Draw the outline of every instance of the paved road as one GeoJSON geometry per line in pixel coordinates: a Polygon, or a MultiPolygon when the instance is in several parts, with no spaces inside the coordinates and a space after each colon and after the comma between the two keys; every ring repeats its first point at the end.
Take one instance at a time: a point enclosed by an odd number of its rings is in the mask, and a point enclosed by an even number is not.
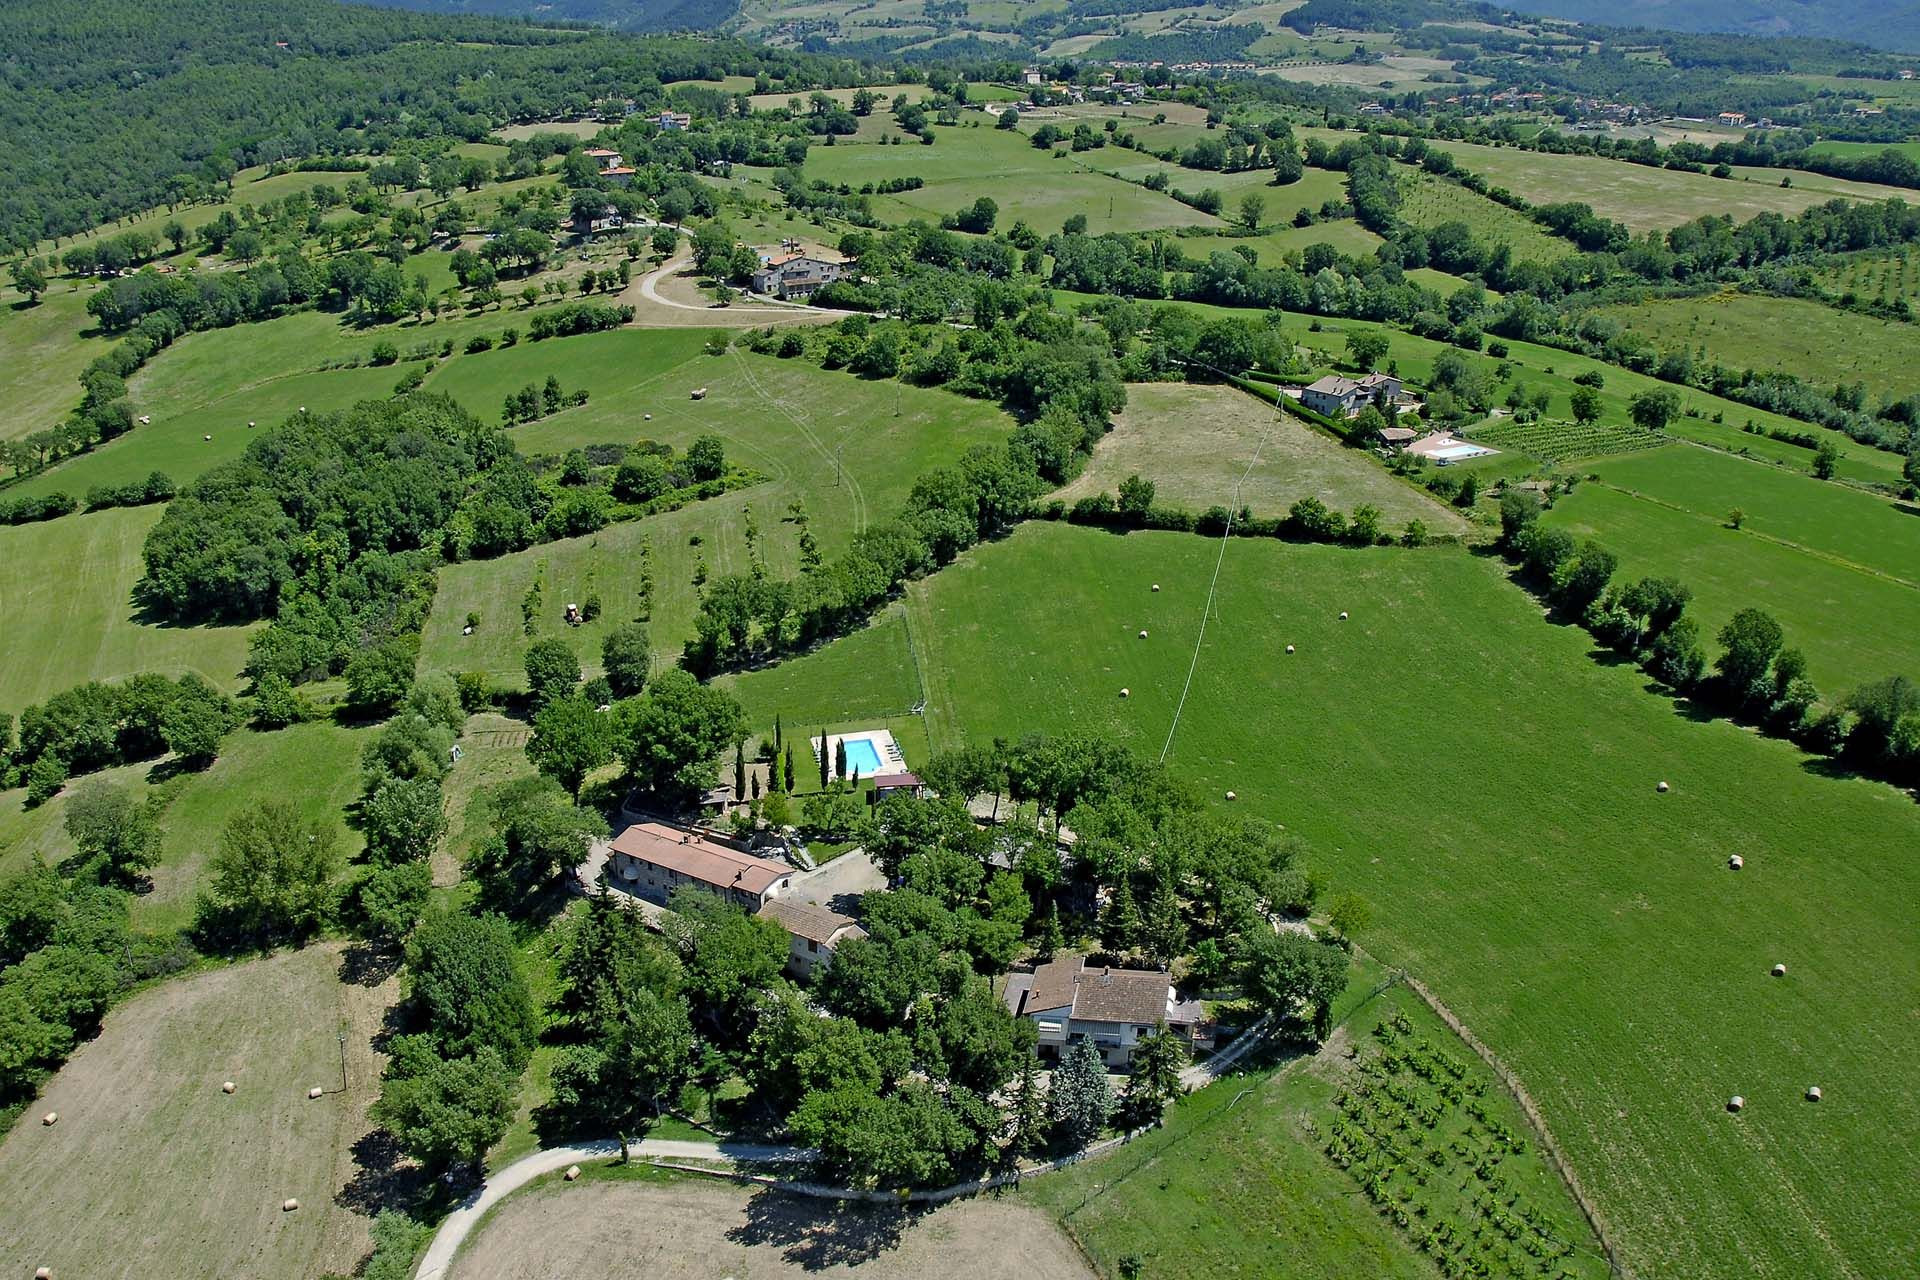
{"type": "MultiPolygon", "coordinates": [[[[676,272],[688,266],[692,260],[690,255],[684,254],[671,258],[644,276],[640,282],[640,292],[647,301],[672,309],[710,313],[721,309],[710,303],[692,304],[667,298],[658,292],[658,283],[670,273],[676,272]]],[[[832,315],[845,314],[830,309],[795,303],[776,305],[750,305],[731,304],[723,310],[733,314],[745,313],[775,315],[815,314],[832,315]]]]}
{"type": "MultiPolygon", "coordinates": [[[[496,1172],[483,1186],[443,1220],[416,1274],[416,1280],[443,1280],[458,1251],[479,1220],[503,1198],[541,1176],[584,1161],[608,1159],[619,1155],[619,1142],[608,1140],[541,1150],[496,1172]]],[[[740,1161],[758,1162],[808,1159],[808,1153],[796,1148],[745,1144],[724,1144],[657,1139],[646,1139],[629,1145],[633,1156],[681,1160],[699,1160],[731,1165],[740,1161]]]]}

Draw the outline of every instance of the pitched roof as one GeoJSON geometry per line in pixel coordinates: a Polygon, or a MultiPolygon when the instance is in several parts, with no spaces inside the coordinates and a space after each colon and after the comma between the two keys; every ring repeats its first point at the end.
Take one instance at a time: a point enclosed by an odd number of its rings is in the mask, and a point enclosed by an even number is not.
{"type": "Polygon", "coordinates": [[[921,780],[910,771],[877,775],[870,780],[876,788],[889,788],[916,787],[921,785],[921,780]]]}
{"type": "Polygon", "coordinates": [[[760,917],[773,920],[790,934],[828,946],[841,932],[850,930],[852,936],[865,937],[865,932],[851,917],[811,904],[771,898],[757,913],[760,917]]]}
{"type": "Polygon", "coordinates": [[[613,851],[681,874],[719,889],[737,889],[757,895],[792,873],[786,865],[746,854],[701,835],[650,821],[627,826],[612,842],[613,851]]]}
{"type": "Polygon", "coordinates": [[[1358,384],[1347,378],[1336,375],[1326,375],[1308,386],[1306,390],[1343,397],[1358,388],[1358,384]]]}
{"type": "Polygon", "coordinates": [[[1130,970],[1107,967],[1086,967],[1083,956],[1065,955],[1037,968],[1022,1011],[1030,1013],[1070,1006],[1072,1019],[1153,1024],[1167,1017],[1170,987],[1169,976],[1163,971],[1130,970]]]}

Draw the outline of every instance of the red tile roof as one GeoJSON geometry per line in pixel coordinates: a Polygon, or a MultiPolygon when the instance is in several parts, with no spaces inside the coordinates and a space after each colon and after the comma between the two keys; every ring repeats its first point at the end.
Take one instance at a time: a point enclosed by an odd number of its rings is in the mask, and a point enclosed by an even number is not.
{"type": "Polygon", "coordinates": [[[718,889],[737,889],[757,896],[793,872],[785,864],[755,857],[700,835],[657,823],[648,822],[631,825],[612,841],[612,851],[680,874],[718,889]]]}

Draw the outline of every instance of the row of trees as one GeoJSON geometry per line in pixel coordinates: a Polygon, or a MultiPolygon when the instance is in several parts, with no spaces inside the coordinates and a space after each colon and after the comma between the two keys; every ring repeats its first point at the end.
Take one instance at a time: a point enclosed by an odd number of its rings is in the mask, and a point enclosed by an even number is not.
{"type": "Polygon", "coordinates": [[[1810,678],[1805,653],[1787,645],[1784,629],[1770,614],[1755,608],[1739,609],[1716,634],[1721,649],[1710,670],[1699,626],[1685,611],[1692,594],[1681,582],[1666,578],[1644,578],[1631,584],[1613,582],[1617,558],[1592,540],[1580,544],[1567,530],[1539,522],[1540,500],[1532,491],[1510,485],[1501,500],[1502,546],[1529,582],[1569,618],[1585,625],[1600,641],[1623,656],[1639,661],[1650,675],[1676,691],[1860,769],[1907,785],[1920,780],[1920,685],[1902,673],[1864,684],[1846,696],[1825,704],[1810,678]]]}

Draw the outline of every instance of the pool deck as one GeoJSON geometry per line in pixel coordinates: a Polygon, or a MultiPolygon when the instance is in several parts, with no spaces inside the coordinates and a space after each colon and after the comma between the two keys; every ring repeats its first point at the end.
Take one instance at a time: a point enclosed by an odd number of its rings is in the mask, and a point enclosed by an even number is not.
{"type": "MultiPolygon", "coordinates": [[[[905,772],[907,767],[904,756],[891,730],[883,728],[828,735],[825,741],[830,765],[837,755],[836,748],[843,742],[849,747],[849,771],[856,777],[870,778],[879,774],[905,772]],[[876,763],[872,768],[864,767],[864,762],[852,758],[854,750],[862,744],[871,747],[876,763]]],[[[808,740],[817,762],[821,758],[822,740],[819,736],[808,740]]]]}

